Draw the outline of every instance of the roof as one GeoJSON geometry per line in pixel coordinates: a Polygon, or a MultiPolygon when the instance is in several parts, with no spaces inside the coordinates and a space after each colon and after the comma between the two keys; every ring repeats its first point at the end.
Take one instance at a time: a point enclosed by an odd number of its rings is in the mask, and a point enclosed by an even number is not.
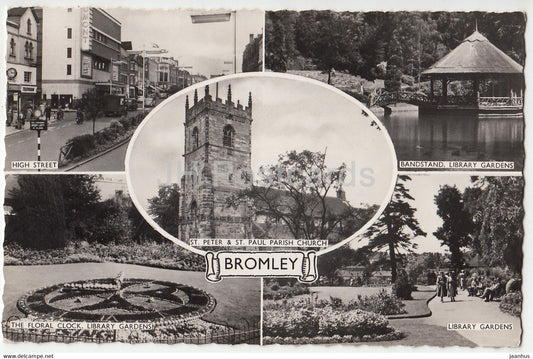
{"type": "Polygon", "coordinates": [[[489,40],[476,30],[458,46],[426,70],[422,72],[422,75],[451,74],[463,74],[467,73],[474,74],[523,74],[523,66],[519,64],[491,43],[489,40]]]}
{"type": "MultiPolygon", "coordinates": [[[[292,208],[296,203],[294,199],[290,196],[288,191],[273,188],[261,187],[256,187],[256,191],[261,191],[263,196],[267,197],[269,201],[273,201],[278,204],[281,210],[281,207],[292,208]]],[[[335,216],[340,216],[349,212],[351,208],[352,208],[348,202],[336,197],[327,196],[325,199],[325,204],[330,215],[335,216]]],[[[322,213],[321,203],[317,197],[311,195],[307,195],[307,201],[308,207],[307,209],[313,212],[306,215],[320,216],[322,213]],[[312,211],[311,208],[315,208],[312,211]]],[[[258,207],[258,213],[261,213],[263,204],[259,200],[255,203],[258,207]]]]}
{"type": "Polygon", "coordinates": [[[42,14],[42,10],[37,11],[34,9],[26,7],[16,7],[8,9],[8,13],[7,20],[18,25],[20,25],[20,19],[23,14],[29,9],[30,9],[33,15],[36,19],[38,21],[40,21],[40,15],[42,14]]]}

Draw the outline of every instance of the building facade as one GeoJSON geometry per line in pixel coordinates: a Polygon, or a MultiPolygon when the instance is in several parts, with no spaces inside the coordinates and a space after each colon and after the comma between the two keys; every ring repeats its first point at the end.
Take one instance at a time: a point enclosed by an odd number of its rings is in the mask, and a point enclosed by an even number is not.
{"type": "Polygon", "coordinates": [[[121,23],[102,9],[94,8],[61,8],[43,7],[42,34],[42,89],[43,99],[50,101],[52,107],[62,106],[67,107],[71,106],[74,100],[81,98],[82,94],[88,90],[98,86],[104,91],[112,93],[120,93],[124,91],[126,85],[121,83],[120,70],[121,40],[121,23]]]}
{"type": "Polygon", "coordinates": [[[229,87],[226,101],[211,96],[209,86],[205,86],[205,96],[199,100],[196,90],[191,108],[186,100],[185,142],[184,146],[185,174],[182,179],[182,193],[180,203],[180,239],[188,243],[191,238],[251,238],[253,213],[248,203],[241,203],[235,206],[227,206],[228,198],[251,186],[250,176],[245,174],[251,174],[251,141],[252,107],[251,93],[246,107],[232,101],[231,87],[229,87]]]}
{"type": "Polygon", "coordinates": [[[8,17],[6,23],[7,31],[6,66],[7,82],[7,91],[8,95],[7,102],[7,112],[8,116],[7,121],[9,125],[18,117],[20,113],[24,113],[25,109],[30,107],[35,108],[39,99],[39,90],[37,85],[38,71],[38,48],[40,48],[38,41],[38,24],[37,17],[33,9],[29,8],[14,8],[8,10],[8,17]]]}

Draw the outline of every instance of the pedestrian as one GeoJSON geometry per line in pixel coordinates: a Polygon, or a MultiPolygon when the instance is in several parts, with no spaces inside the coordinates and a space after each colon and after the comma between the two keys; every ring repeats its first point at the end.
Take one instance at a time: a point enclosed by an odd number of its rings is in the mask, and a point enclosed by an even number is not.
{"type": "Polygon", "coordinates": [[[447,279],[448,295],[450,298],[450,302],[455,302],[455,300],[457,289],[457,280],[454,271],[450,271],[452,272],[448,272],[447,279]]]}
{"type": "Polygon", "coordinates": [[[81,108],[79,108],[77,109],[76,118],[76,124],[82,124],[84,120],[84,114],[81,108]]]}
{"type": "Polygon", "coordinates": [[[50,121],[51,117],[51,107],[48,105],[47,104],[44,111],[45,113],[45,118],[47,122],[50,121]]]}
{"type": "Polygon", "coordinates": [[[441,271],[437,277],[436,286],[437,296],[440,297],[442,303],[444,300],[444,298],[447,294],[447,287],[446,283],[447,283],[446,277],[445,277],[443,272],[441,271]]]}
{"type": "Polygon", "coordinates": [[[57,108],[59,109],[58,110],[56,116],[57,120],[59,121],[63,120],[64,116],[64,113],[61,106],[57,108]]]}

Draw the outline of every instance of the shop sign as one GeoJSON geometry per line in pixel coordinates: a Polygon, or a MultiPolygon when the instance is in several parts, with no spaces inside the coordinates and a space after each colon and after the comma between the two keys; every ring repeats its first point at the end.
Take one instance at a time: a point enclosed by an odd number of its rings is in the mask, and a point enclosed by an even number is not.
{"type": "Polygon", "coordinates": [[[37,90],[36,86],[21,86],[21,92],[24,93],[34,93],[38,92],[35,90],[37,90]]]}
{"type": "Polygon", "coordinates": [[[81,57],[81,76],[84,77],[88,78],[92,78],[92,58],[90,55],[86,54],[82,54],[81,57]]]}
{"type": "Polygon", "coordinates": [[[85,8],[81,8],[81,50],[85,51],[89,51],[91,49],[90,44],[90,26],[91,22],[90,20],[91,16],[90,12],[90,8],[86,7],[85,8]]]}

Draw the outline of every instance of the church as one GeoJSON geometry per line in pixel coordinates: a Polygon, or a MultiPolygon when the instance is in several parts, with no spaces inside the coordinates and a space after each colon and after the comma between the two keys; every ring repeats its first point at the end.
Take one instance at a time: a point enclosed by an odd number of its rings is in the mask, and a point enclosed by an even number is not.
{"type": "MultiPolygon", "coordinates": [[[[203,98],[199,99],[196,89],[192,105],[187,96],[185,105],[184,174],[181,180],[181,188],[179,222],[179,239],[187,243],[193,238],[227,238],[238,239],[261,238],[292,238],[291,233],[282,222],[274,223],[271,218],[267,218],[266,203],[244,199],[228,205],[228,198],[237,197],[245,190],[252,188],[251,150],[252,118],[252,94],[249,93],[247,106],[243,106],[239,100],[234,104],[230,84],[227,90],[227,97],[225,101],[218,97],[218,85],[214,99],[210,93],[209,85],[205,86],[203,98]]],[[[326,197],[326,209],[328,216],[350,220],[356,219],[365,221],[375,213],[375,208],[354,208],[346,201],[344,190],[340,186],[335,197],[326,197]]],[[[291,208],[291,200],[288,195],[272,190],[286,208],[291,208]]],[[[324,218],[321,211],[309,215],[318,221],[324,218]]],[[[338,232],[342,232],[344,222],[334,222],[339,228],[338,232]]],[[[327,237],[331,242],[341,240],[327,237]]],[[[260,190],[265,188],[255,186],[260,190]]]]}

